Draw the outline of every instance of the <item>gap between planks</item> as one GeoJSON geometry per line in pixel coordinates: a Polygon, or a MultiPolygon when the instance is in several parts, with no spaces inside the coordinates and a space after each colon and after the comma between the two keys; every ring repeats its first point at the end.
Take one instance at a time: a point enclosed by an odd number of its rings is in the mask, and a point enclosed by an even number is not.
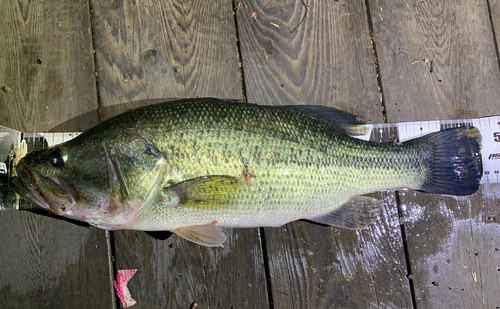
{"type": "MultiPolygon", "coordinates": [[[[384,123],[387,122],[385,103],[376,46],[374,38],[373,25],[369,1],[365,2],[373,52],[374,61],[377,75],[377,82],[380,98],[380,103],[382,107],[382,115],[384,123]]],[[[109,273],[111,285],[112,304],[113,308],[120,308],[120,304],[116,299],[117,297],[113,287],[112,283],[117,273],[116,264],[114,258],[114,236],[112,232],[106,231],[106,236],[109,266],[109,273]]],[[[261,242],[262,246],[268,298],[269,308],[273,309],[274,307],[268,256],[267,255],[267,245],[265,237],[265,232],[263,228],[259,228],[261,242]]],[[[91,26],[94,63],[94,67],[96,86],[96,91],[98,106],[97,114],[99,123],[102,122],[102,114],[97,62],[95,46],[94,25],[92,11],[92,0],[89,0],[90,13],[90,22],[91,26]]],[[[241,88],[243,100],[246,102],[247,95],[245,86],[244,69],[242,63],[242,58],[236,11],[237,11],[237,2],[233,0],[232,5],[234,14],[235,26],[235,34],[237,42],[237,50],[240,74],[241,74],[241,88]]],[[[413,308],[416,308],[415,294],[413,282],[411,278],[411,269],[409,264],[409,260],[407,244],[405,238],[404,223],[401,227],[407,270],[409,277],[410,288],[413,308]]],[[[399,217],[402,213],[399,191],[395,191],[399,217]]],[[[491,22],[491,13],[489,1],[488,6],[491,22]]],[[[498,56],[498,46],[496,43],[496,51],[498,56]]],[[[500,68],[500,57],[498,57],[499,61],[500,68]]],[[[496,37],[493,38],[496,42],[496,37]]]]}
{"type": "MultiPolygon", "coordinates": [[[[240,73],[241,81],[242,101],[247,103],[246,88],[244,75],[244,71],[242,63],[242,56],[240,42],[238,27],[238,22],[237,18],[239,13],[239,8],[241,4],[236,2],[238,1],[234,0],[233,0],[232,4],[234,21],[235,27],[235,34],[237,51],[238,59],[238,64],[240,73]]],[[[266,272],[266,276],[267,278],[267,274],[266,272]]]]}
{"type": "MultiPolygon", "coordinates": [[[[118,297],[115,292],[113,283],[117,273],[116,265],[114,257],[115,248],[114,245],[114,233],[111,231],[105,231],[106,242],[107,246],[108,268],[108,273],[110,285],[110,289],[111,305],[112,309],[120,309],[120,303],[121,302],[117,301],[118,297]]],[[[92,48],[93,56],[93,69],[95,78],[96,88],[97,111],[96,112],[97,118],[97,122],[100,123],[103,121],[101,100],[100,93],[100,86],[99,82],[97,60],[96,53],[95,34],[94,29],[93,6],[92,0],[89,0],[89,15],[91,31],[92,48]]]]}
{"type": "Polygon", "coordinates": [[[494,44],[496,53],[498,66],[498,67],[500,71],[500,56],[499,47],[496,35],[496,33],[493,20],[490,0],[486,0],[489,18],[490,23],[492,31],[493,39],[494,44]]]}
{"type": "MultiPolygon", "coordinates": [[[[374,61],[376,72],[378,89],[380,97],[380,103],[382,107],[382,112],[383,122],[387,123],[386,105],[383,87],[382,82],[381,72],[380,70],[376,45],[374,34],[374,30],[372,18],[372,11],[370,5],[370,1],[365,1],[366,10],[371,42],[373,53],[374,61]]],[[[415,290],[411,268],[408,246],[406,239],[406,234],[405,227],[404,223],[400,224],[401,234],[404,253],[407,270],[407,276],[409,283],[410,290],[412,303],[412,308],[417,309],[416,295],[415,290]]],[[[400,191],[396,190],[395,194],[397,209],[399,219],[404,218],[404,213],[401,204],[400,191]]],[[[491,19],[491,13],[490,16],[491,19]]],[[[498,54],[498,48],[497,51],[498,54]]]]}
{"type": "MultiPolygon", "coordinates": [[[[263,227],[259,227],[259,236],[261,244],[264,265],[264,269],[265,281],[267,292],[269,309],[274,309],[274,302],[273,297],[271,277],[269,264],[270,262],[268,258],[266,237],[265,236],[265,230],[263,227]]],[[[238,60],[238,64],[240,73],[241,81],[242,101],[247,103],[247,97],[245,81],[244,74],[244,70],[242,62],[242,55],[238,27],[238,20],[239,6],[242,5],[235,0],[232,3],[233,14],[234,18],[235,32],[238,60]]]]}

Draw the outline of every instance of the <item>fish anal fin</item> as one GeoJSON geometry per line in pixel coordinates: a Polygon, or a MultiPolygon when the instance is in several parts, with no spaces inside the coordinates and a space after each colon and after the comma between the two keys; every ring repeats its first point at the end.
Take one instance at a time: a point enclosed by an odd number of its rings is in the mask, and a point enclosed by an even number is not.
{"type": "Polygon", "coordinates": [[[335,226],[350,229],[363,229],[374,223],[380,211],[381,205],[381,201],[372,197],[360,196],[355,196],[333,211],[325,215],[319,217],[311,218],[309,220],[326,225],[335,226]]]}
{"type": "Polygon", "coordinates": [[[221,228],[213,224],[209,224],[207,225],[201,225],[191,226],[174,229],[172,232],[183,238],[187,240],[195,243],[199,245],[210,247],[222,247],[222,243],[227,239],[223,232],[221,228]]]}

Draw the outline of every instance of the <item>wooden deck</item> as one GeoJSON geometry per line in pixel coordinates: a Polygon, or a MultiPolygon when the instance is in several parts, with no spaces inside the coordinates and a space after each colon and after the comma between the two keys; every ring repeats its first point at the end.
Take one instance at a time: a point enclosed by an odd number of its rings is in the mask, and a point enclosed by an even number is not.
{"type": "MultiPolygon", "coordinates": [[[[25,132],[50,131],[81,131],[130,108],[175,98],[210,97],[240,99],[263,104],[317,104],[334,106],[359,115],[368,123],[480,117],[500,114],[500,58],[500,0],[455,1],[375,0],[307,0],[307,12],[301,1],[227,0],[94,1],[82,0],[0,0],[0,87],[9,86],[13,92],[0,91],[0,124],[25,132]]],[[[128,285],[138,308],[191,308],[195,301],[202,308],[500,308],[500,186],[490,184],[471,197],[458,198],[423,194],[411,191],[378,193],[374,195],[384,200],[383,212],[376,225],[362,231],[350,231],[297,221],[280,228],[230,229],[224,248],[203,248],[168,233],[155,235],[133,231],[117,231],[112,233],[29,212],[0,212],[0,308],[120,308],[111,283],[118,269],[139,269],[128,285]]]]}

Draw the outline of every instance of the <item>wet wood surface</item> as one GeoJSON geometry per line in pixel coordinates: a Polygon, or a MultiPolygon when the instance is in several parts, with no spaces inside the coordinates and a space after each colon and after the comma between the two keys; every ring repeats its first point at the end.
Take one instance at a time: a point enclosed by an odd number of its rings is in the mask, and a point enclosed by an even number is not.
{"type": "MultiPolygon", "coordinates": [[[[300,1],[267,2],[249,1],[239,10],[238,26],[247,98],[249,102],[263,102],[267,104],[319,104],[333,106],[360,115],[366,122],[379,123],[383,122],[374,60],[365,5],[362,1],[341,3],[335,1],[312,4],[303,23],[293,31],[306,11],[300,1]],[[255,19],[250,15],[256,11],[262,12],[255,19]]],[[[387,307],[411,308],[411,298],[395,199],[387,193],[382,214],[376,225],[364,231],[349,231],[306,222],[289,223],[282,228],[265,228],[265,239],[274,308],[354,308],[387,307]]]]}
{"type": "MultiPolygon", "coordinates": [[[[108,1],[39,2],[2,0],[0,7],[0,84],[0,96],[1,124],[24,132],[45,131],[80,131],[131,108],[177,98],[208,97],[240,99],[263,104],[318,104],[332,106],[360,115],[367,123],[463,118],[499,115],[500,74],[498,54],[500,1],[457,1],[453,4],[440,1],[307,1],[307,11],[301,1],[222,0],[108,1]]],[[[109,234],[97,229],[30,212],[0,212],[0,295],[2,308],[101,308],[120,308],[109,279],[120,269],[139,269],[128,285],[138,308],[190,308],[195,301],[200,308],[494,308],[500,306],[499,185],[487,185],[473,196],[456,198],[407,191],[377,193],[372,195],[383,200],[383,210],[375,225],[363,231],[350,231],[304,222],[291,223],[279,228],[225,230],[228,237],[223,248],[203,248],[168,233],[118,231],[109,234]]]]}
{"type": "MultiPolygon", "coordinates": [[[[75,1],[65,4],[61,1],[51,1],[46,4],[27,1],[2,1],[0,11],[0,87],[8,87],[12,92],[0,91],[1,124],[25,132],[43,132],[56,128],[67,131],[80,131],[89,128],[97,123],[96,111],[97,103],[95,92],[96,87],[93,69],[93,58],[88,1],[75,1]],[[80,21],[74,24],[74,18],[80,21]]],[[[89,308],[112,308],[112,288],[109,270],[108,253],[104,231],[91,227],[74,224],[55,217],[50,217],[28,212],[0,212],[0,308],[44,308],[58,306],[62,308],[80,308],[83,303],[89,308]]]]}
{"type": "MultiPolygon", "coordinates": [[[[387,116],[389,122],[426,120],[472,118],[500,114],[498,99],[500,95],[500,78],[497,54],[487,2],[458,1],[453,5],[448,5],[443,2],[385,1],[371,1],[374,31],[387,116]]],[[[499,202],[499,185],[482,186],[479,192],[469,197],[450,197],[430,195],[411,191],[401,192],[401,205],[404,210],[405,227],[408,243],[408,250],[414,282],[416,302],[418,308],[494,308],[500,306],[499,279],[500,256],[498,250],[500,243],[498,221],[500,217],[499,202]]]]}
{"type": "MultiPolygon", "coordinates": [[[[231,1],[224,0],[208,2],[200,1],[145,1],[136,6],[136,2],[126,1],[119,4],[111,2],[96,2],[93,8],[96,52],[101,103],[104,120],[130,108],[162,101],[166,98],[207,97],[242,99],[242,81],[238,64],[237,42],[231,1]]],[[[114,252],[117,269],[140,269],[129,285],[138,303],[135,308],[187,308],[196,301],[201,308],[215,307],[262,308],[268,306],[263,256],[258,229],[229,229],[225,232],[228,237],[223,249],[201,247],[169,233],[149,233],[130,231],[114,231],[114,252]]]]}

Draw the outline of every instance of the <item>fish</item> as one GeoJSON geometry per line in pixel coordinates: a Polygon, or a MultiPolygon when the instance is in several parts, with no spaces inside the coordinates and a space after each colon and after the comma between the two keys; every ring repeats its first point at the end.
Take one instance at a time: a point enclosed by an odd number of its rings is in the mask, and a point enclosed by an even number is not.
{"type": "Polygon", "coordinates": [[[435,194],[456,195],[470,195],[478,190],[482,173],[481,154],[481,135],[478,129],[469,125],[445,130],[400,143],[380,143],[361,140],[355,137],[365,133],[366,129],[361,117],[330,107],[313,105],[273,106],[210,98],[180,100],[138,108],[109,119],[66,142],[47,149],[32,152],[21,159],[16,168],[16,176],[10,179],[9,186],[23,198],[57,215],[81,221],[106,230],[170,231],[197,244],[207,246],[221,246],[226,238],[221,228],[278,227],[295,220],[307,220],[324,225],[354,229],[365,228],[376,221],[381,207],[381,201],[366,194],[378,191],[407,188],[435,194]]]}

